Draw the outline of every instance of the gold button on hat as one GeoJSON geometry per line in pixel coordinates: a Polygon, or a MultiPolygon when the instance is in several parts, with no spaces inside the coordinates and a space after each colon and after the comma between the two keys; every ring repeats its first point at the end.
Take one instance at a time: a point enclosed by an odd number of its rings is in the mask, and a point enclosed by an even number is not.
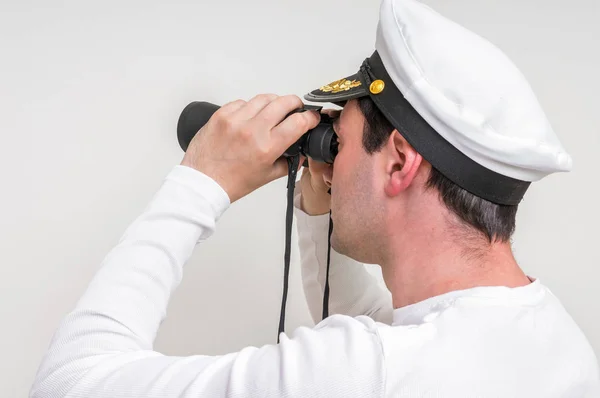
{"type": "Polygon", "coordinates": [[[370,86],[370,92],[373,94],[377,94],[381,93],[384,89],[385,88],[385,84],[383,80],[378,79],[378,80],[373,81],[370,86]]]}

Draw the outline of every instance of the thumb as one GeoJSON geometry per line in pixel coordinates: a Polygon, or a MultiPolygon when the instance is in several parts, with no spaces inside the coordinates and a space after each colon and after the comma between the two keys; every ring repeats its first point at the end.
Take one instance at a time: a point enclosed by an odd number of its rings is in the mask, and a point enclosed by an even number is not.
{"type": "Polygon", "coordinates": [[[289,168],[288,164],[288,160],[284,157],[280,157],[274,164],[269,175],[269,182],[280,178],[288,175],[289,168]]]}
{"type": "MultiPolygon", "coordinates": [[[[271,173],[269,177],[269,181],[273,181],[282,177],[288,176],[290,164],[288,163],[288,159],[284,157],[280,157],[274,164],[271,170],[271,173]]],[[[296,175],[302,169],[304,160],[306,157],[301,155],[299,158],[299,162],[298,167],[296,171],[296,175]]],[[[308,170],[307,168],[304,170],[308,170]]]]}

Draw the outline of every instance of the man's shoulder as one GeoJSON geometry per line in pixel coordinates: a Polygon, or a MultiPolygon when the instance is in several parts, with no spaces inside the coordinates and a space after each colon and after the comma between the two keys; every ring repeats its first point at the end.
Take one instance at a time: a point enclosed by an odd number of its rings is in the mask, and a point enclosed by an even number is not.
{"type": "Polygon", "coordinates": [[[496,289],[481,289],[471,296],[464,296],[431,306],[427,314],[420,314],[419,320],[395,326],[378,325],[378,334],[381,340],[387,369],[394,369],[395,378],[388,378],[388,391],[398,391],[415,376],[424,384],[445,386],[472,385],[484,391],[489,387],[492,391],[503,392],[502,396],[555,396],[553,391],[543,389],[544,381],[553,380],[557,391],[571,391],[580,387],[584,392],[598,381],[598,364],[594,352],[583,333],[556,297],[545,286],[533,287],[525,294],[515,291],[496,289]],[[510,389],[510,385],[521,388],[519,394],[510,389]],[[512,380],[511,384],[505,384],[505,380],[512,380]]]}
{"type": "Polygon", "coordinates": [[[288,336],[284,335],[280,336],[280,345],[290,344],[295,345],[308,353],[317,352],[338,357],[345,357],[349,359],[354,357],[365,359],[369,357],[378,368],[382,366],[383,360],[383,347],[379,332],[380,324],[369,317],[365,316],[354,317],[336,314],[330,316],[313,327],[302,326],[294,330],[292,334],[288,336]]]}

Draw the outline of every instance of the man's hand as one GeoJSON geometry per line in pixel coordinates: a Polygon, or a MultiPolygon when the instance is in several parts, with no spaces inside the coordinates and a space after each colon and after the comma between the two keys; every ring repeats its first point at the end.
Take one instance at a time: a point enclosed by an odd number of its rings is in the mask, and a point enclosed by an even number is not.
{"type": "Polygon", "coordinates": [[[229,103],[221,107],[191,141],[181,164],[195,169],[214,179],[227,193],[232,203],[272,181],[288,174],[288,162],[281,155],[308,130],[317,126],[320,120],[320,115],[313,111],[299,112],[285,118],[290,112],[303,106],[299,97],[292,95],[280,97],[272,94],[261,94],[247,102],[240,100],[229,103]]]}
{"type": "MultiPolygon", "coordinates": [[[[314,216],[329,213],[330,209],[331,197],[328,192],[331,185],[332,165],[322,162],[321,163],[308,158],[309,167],[304,169],[300,180],[301,198],[301,209],[309,215],[314,216]]],[[[334,118],[339,116],[340,111],[330,110],[323,110],[323,112],[334,118]]]]}

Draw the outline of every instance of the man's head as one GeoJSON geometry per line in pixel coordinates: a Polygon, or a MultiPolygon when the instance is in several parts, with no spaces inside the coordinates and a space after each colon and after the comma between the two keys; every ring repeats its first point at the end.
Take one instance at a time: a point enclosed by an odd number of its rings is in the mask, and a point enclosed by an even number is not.
{"type": "Polygon", "coordinates": [[[485,39],[444,17],[418,0],[382,0],[374,53],[363,62],[357,73],[314,90],[305,96],[308,101],[346,104],[337,127],[342,144],[336,161],[332,190],[333,225],[345,228],[344,235],[332,236],[332,243],[345,252],[363,253],[354,257],[365,262],[374,261],[367,255],[377,246],[391,240],[392,236],[422,233],[425,240],[428,232],[415,230],[418,225],[436,228],[449,224],[454,227],[447,233],[459,242],[507,242],[513,232],[516,209],[531,183],[552,173],[571,170],[571,159],[560,143],[527,80],[510,59],[498,48],[485,39]]]}
{"type": "Polygon", "coordinates": [[[385,246],[393,244],[389,238],[412,233],[411,224],[442,220],[442,225],[430,225],[431,228],[446,229],[449,233],[448,240],[460,239],[470,247],[483,246],[499,242],[508,242],[514,230],[517,205],[499,205],[473,195],[448,179],[421,156],[392,125],[369,97],[348,101],[335,125],[340,145],[335,164],[335,173],[328,177],[332,179],[332,216],[336,227],[332,239],[332,247],[339,252],[368,263],[382,262],[380,256],[388,250],[385,246]],[[426,212],[439,212],[441,216],[418,220],[414,216],[426,212]]]}

